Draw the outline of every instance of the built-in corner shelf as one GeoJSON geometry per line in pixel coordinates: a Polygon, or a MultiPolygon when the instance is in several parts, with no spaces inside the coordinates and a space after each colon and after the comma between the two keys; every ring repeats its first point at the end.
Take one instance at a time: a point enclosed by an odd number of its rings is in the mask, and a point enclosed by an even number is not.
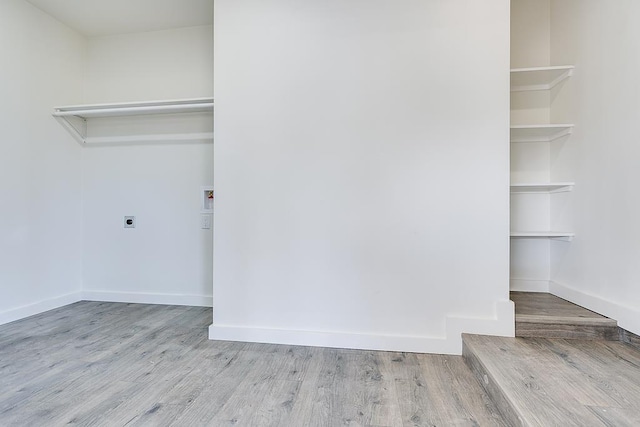
{"type": "Polygon", "coordinates": [[[52,115],[66,128],[79,143],[111,143],[134,142],[213,140],[213,132],[206,132],[171,134],[138,135],[110,137],[88,137],[87,132],[87,120],[94,118],[121,117],[147,115],[202,113],[213,112],[214,103],[213,98],[195,98],[191,99],[169,100],[100,104],[93,104],[55,107],[52,115]]]}
{"type": "Polygon", "coordinates": [[[559,182],[555,183],[524,183],[512,184],[510,187],[510,191],[515,194],[522,193],[542,193],[547,194],[572,191],[575,184],[574,182],[559,182]]]}
{"type": "Polygon", "coordinates": [[[511,238],[524,239],[549,239],[569,241],[576,235],[572,232],[556,231],[513,231],[509,234],[511,238]]]}
{"type": "Polygon", "coordinates": [[[541,124],[537,125],[516,125],[510,127],[510,138],[511,142],[519,143],[526,142],[550,142],[568,135],[572,133],[574,125],[572,124],[541,124]]]}
{"type": "Polygon", "coordinates": [[[520,68],[511,69],[511,92],[526,91],[532,91],[549,90],[568,78],[573,75],[574,66],[550,66],[546,67],[520,68]]]}

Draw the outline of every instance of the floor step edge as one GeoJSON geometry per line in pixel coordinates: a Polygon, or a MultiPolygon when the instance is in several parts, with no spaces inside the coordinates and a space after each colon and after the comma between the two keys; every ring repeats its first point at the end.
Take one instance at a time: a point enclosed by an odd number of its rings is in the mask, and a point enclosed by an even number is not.
{"type": "Polygon", "coordinates": [[[500,383],[494,376],[474,350],[473,344],[469,342],[470,334],[462,334],[463,344],[463,350],[462,355],[465,362],[487,394],[496,406],[496,407],[507,423],[511,426],[517,427],[526,426],[521,415],[520,415],[516,404],[508,397],[500,383]]]}

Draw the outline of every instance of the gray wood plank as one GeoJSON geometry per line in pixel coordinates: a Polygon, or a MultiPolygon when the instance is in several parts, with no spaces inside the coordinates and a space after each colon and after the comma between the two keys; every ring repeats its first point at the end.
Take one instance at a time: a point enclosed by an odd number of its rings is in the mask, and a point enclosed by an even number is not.
{"type": "Polygon", "coordinates": [[[395,373],[395,385],[403,417],[403,425],[410,426],[454,425],[467,426],[487,425],[492,426],[505,426],[497,409],[459,357],[432,355],[395,354],[389,361],[395,373]]]}
{"type": "Polygon", "coordinates": [[[597,319],[605,321],[610,321],[611,319],[572,303],[549,293],[521,292],[510,292],[510,299],[514,302],[517,314],[528,315],[541,315],[574,318],[597,319]]]}
{"type": "Polygon", "coordinates": [[[274,379],[258,408],[251,413],[247,421],[247,426],[266,426],[277,427],[287,425],[306,425],[303,423],[297,424],[291,417],[294,404],[297,398],[301,387],[302,381],[274,379]]]}
{"type": "Polygon", "coordinates": [[[496,406],[482,389],[461,358],[453,356],[418,355],[420,365],[428,378],[435,379],[436,387],[428,387],[430,399],[434,401],[440,423],[448,423],[452,425],[504,425],[496,406]]]}
{"type": "Polygon", "coordinates": [[[636,427],[640,425],[640,413],[637,409],[601,407],[590,407],[589,409],[608,427],[636,427]]]}
{"type": "Polygon", "coordinates": [[[325,354],[330,350],[317,348],[312,349],[308,348],[309,357],[304,374],[304,378],[301,378],[301,383],[294,400],[288,422],[282,425],[288,424],[292,426],[300,425],[317,426],[328,425],[328,411],[319,410],[319,405],[316,399],[316,393],[318,386],[318,381],[323,367],[325,354]]]}

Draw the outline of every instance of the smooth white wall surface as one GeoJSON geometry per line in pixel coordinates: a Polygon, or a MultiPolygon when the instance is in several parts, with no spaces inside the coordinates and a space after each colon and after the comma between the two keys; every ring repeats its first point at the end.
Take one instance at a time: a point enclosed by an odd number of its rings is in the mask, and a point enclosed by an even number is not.
{"type": "Polygon", "coordinates": [[[88,43],[85,90],[85,103],[99,103],[188,98],[212,96],[213,92],[212,70],[213,66],[213,26],[198,26],[179,29],[88,38],[88,43]]]}
{"type": "MultiPolygon", "coordinates": [[[[511,41],[510,60],[511,68],[524,68],[545,66],[550,65],[550,0],[511,0],[511,20],[510,37],[511,41]]],[[[533,92],[514,92],[511,96],[511,118],[512,124],[549,123],[549,108],[550,100],[548,91],[535,91],[533,92]]]]}
{"type": "MultiPolygon", "coordinates": [[[[200,228],[201,188],[213,184],[213,144],[167,143],[168,144],[86,147],[83,151],[83,184],[84,222],[83,277],[85,297],[89,299],[174,304],[211,305],[212,273],[212,231],[200,228]],[[124,215],[136,216],[136,229],[123,229],[124,215]]],[[[91,38],[88,43],[87,77],[85,86],[86,102],[92,103],[209,97],[213,95],[213,34],[211,26],[114,36],[91,38]]]]}
{"type": "Polygon", "coordinates": [[[553,121],[571,120],[576,124],[575,131],[567,144],[558,147],[553,154],[552,178],[562,179],[569,174],[575,175],[576,187],[571,199],[573,207],[561,204],[553,213],[561,222],[569,212],[577,236],[570,245],[554,245],[552,249],[558,262],[553,265],[554,275],[553,292],[572,301],[618,320],[620,326],[640,335],[640,265],[637,261],[640,254],[640,203],[637,186],[640,181],[639,157],[640,87],[638,83],[640,72],[640,27],[637,19],[640,14],[640,3],[630,0],[607,2],[595,0],[552,1],[551,16],[551,57],[553,62],[576,64],[576,70],[570,85],[558,93],[552,112],[553,121]]]}
{"type": "Polygon", "coordinates": [[[0,4],[0,51],[3,55],[0,76],[0,324],[79,300],[81,287],[81,237],[82,225],[81,186],[81,149],[51,115],[53,105],[81,102],[82,95],[82,81],[85,41],[81,36],[39,10],[22,0],[3,0],[0,4]]]}
{"type": "Polygon", "coordinates": [[[215,45],[216,131],[215,160],[216,200],[214,256],[214,318],[210,338],[349,347],[452,353],[461,352],[460,332],[513,334],[513,308],[508,299],[508,239],[509,2],[501,0],[404,1],[363,1],[217,0],[215,4],[215,45]]]}

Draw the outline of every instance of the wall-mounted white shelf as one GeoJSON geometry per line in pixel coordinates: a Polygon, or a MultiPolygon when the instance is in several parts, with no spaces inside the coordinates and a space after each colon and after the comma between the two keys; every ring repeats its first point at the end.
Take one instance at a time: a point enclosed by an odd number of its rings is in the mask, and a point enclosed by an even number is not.
{"type": "Polygon", "coordinates": [[[509,234],[511,238],[528,239],[551,239],[569,241],[576,235],[572,232],[554,231],[513,231],[509,234]]]}
{"type": "Polygon", "coordinates": [[[201,140],[213,140],[213,132],[182,133],[170,134],[172,133],[106,137],[91,137],[87,135],[87,120],[94,118],[123,117],[146,115],[201,113],[213,112],[214,103],[213,98],[194,98],[192,99],[168,100],[118,103],[77,105],[69,106],[55,107],[52,115],[65,127],[77,141],[83,144],[87,143],[102,144],[136,142],[188,141],[201,140]]]}
{"type": "Polygon", "coordinates": [[[55,107],[53,117],[62,117],[73,116],[81,118],[120,116],[159,114],[172,114],[190,112],[202,112],[213,111],[214,102],[212,98],[196,98],[192,99],[170,100],[136,102],[101,104],[78,105],[74,106],[55,107]]]}
{"type": "Polygon", "coordinates": [[[550,142],[568,135],[572,133],[574,125],[572,124],[543,124],[539,125],[521,125],[511,126],[510,131],[511,142],[550,142]]]}
{"type": "Polygon", "coordinates": [[[519,68],[511,70],[511,92],[526,91],[532,91],[549,90],[573,75],[574,66],[549,66],[547,67],[519,68]]]}
{"type": "Polygon", "coordinates": [[[511,193],[545,193],[549,194],[552,193],[567,192],[572,191],[575,184],[574,182],[560,182],[556,183],[525,183],[511,184],[510,189],[511,193]]]}

